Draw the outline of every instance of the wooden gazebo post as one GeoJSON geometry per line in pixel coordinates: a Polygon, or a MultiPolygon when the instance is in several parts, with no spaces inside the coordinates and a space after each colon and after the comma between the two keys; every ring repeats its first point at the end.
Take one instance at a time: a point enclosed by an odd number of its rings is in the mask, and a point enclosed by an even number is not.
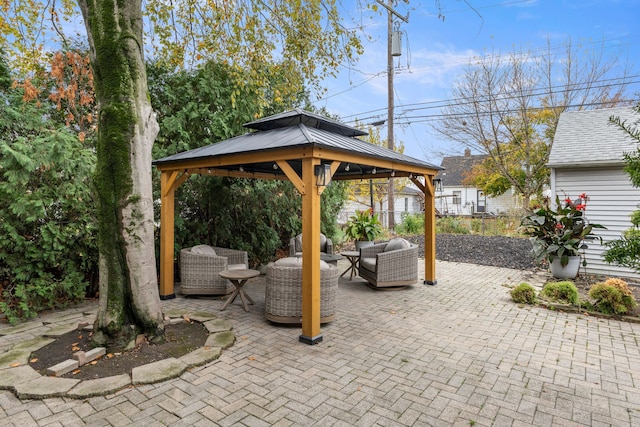
{"type": "Polygon", "coordinates": [[[321,164],[318,158],[305,158],[302,163],[302,178],[305,190],[302,196],[302,251],[303,255],[302,260],[302,333],[299,338],[300,342],[308,344],[316,344],[322,341],[322,336],[320,332],[320,202],[320,196],[314,172],[315,166],[321,164]]]}
{"type": "Polygon", "coordinates": [[[185,173],[181,174],[177,171],[161,171],[161,216],[160,239],[160,288],[159,290],[160,298],[164,300],[175,298],[174,287],[174,233],[175,211],[175,191],[189,176],[185,173]]]}
{"type": "Polygon", "coordinates": [[[435,191],[433,183],[433,176],[425,175],[425,183],[424,190],[425,202],[424,215],[425,255],[425,277],[424,284],[433,285],[437,284],[436,275],[435,255],[436,247],[436,228],[435,205],[435,191]]]}
{"type": "Polygon", "coordinates": [[[435,255],[436,247],[436,229],[435,206],[435,191],[433,183],[433,176],[429,175],[424,175],[424,184],[413,176],[409,179],[424,193],[424,251],[425,273],[424,284],[431,285],[437,284],[436,275],[435,255]]]}

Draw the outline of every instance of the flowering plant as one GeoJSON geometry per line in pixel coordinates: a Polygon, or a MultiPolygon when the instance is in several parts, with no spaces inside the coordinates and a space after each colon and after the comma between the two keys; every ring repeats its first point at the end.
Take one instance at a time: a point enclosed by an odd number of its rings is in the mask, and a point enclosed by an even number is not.
{"type": "Polygon", "coordinates": [[[523,233],[529,235],[533,246],[532,252],[538,263],[545,259],[551,261],[556,256],[560,258],[562,267],[569,263],[569,256],[579,256],[579,249],[586,249],[587,245],[583,242],[587,238],[596,238],[601,240],[600,237],[591,235],[592,228],[606,228],[601,225],[589,223],[584,213],[588,199],[587,194],[583,193],[574,201],[567,197],[562,204],[557,195],[556,198],[556,210],[552,209],[548,203],[530,215],[523,218],[521,222],[521,229],[523,233]]]}

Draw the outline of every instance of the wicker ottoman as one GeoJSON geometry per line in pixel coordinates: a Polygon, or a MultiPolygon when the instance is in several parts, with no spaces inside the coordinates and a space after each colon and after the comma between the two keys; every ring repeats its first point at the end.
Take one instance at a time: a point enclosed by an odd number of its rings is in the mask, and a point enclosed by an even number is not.
{"type": "MultiPolygon", "coordinates": [[[[301,324],[302,310],[302,258],[291,257],[281,259],[267,266],[265,293],[265,318],[276,323],[301,324]]],[[[320,307],[321,323],[326,323],[335,319],[339,271],[337,267],[321,261],[320,282],[320,307]]]]}

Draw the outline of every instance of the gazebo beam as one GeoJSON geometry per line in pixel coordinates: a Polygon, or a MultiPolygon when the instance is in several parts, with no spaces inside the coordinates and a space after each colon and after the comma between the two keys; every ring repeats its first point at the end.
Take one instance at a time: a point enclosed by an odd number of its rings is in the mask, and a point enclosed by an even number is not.
{"type": "Polygon", "coordinates": [[[292,183],[296,188],[302,196],[305,192],[305,184],[298,174],[291,167],[286,161],[278,161],[277,163],[280,168],[286,176],[292,183]]]}

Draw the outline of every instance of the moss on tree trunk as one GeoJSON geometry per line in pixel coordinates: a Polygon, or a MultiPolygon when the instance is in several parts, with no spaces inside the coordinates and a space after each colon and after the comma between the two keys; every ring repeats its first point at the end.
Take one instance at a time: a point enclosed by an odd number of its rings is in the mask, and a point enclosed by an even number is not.
{"type": "Polygon", "coordinates": [[[153,232],[153,208],[151,190],[151,150],[158,128],[149,100],[142,48],[142,18],[140,1],[120,0],[79,0],[89,37],[94,75],[94,85],[99,108],[95,184],[98,201],[100,268],[100,307],[96,322],[96,332],[105,336],[105,342],[120,346],[140,332],[156,337],[163,335],[164,327],[157,285],[153,232]]]}

